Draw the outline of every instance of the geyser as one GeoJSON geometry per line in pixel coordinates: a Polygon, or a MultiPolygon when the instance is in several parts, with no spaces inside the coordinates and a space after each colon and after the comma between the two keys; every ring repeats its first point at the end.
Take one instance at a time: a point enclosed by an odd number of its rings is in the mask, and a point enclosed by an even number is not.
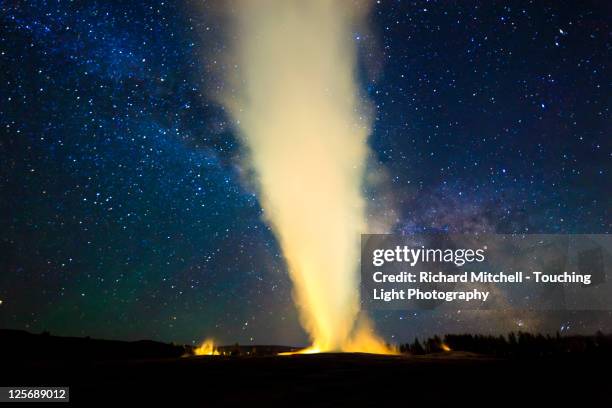
{"type": "Polygon", "coordinates": [[[358,90],[354,33],[361,29],[368,6],[364,3],[333,0],[246,0],[229,2],[232,44],[228,55],[225,87],[220,100],[234,118],[254,176],[265,218],[274,231],[286,259],[302,324],[312,339],[311,351],[353,351],[387,353],[392,352],[374,333],[364,316],[360,316],[358,263],[360,234],[367,231],[362,185],[368,153],[367,140],[370,130],[368,116],[358,90]]]}

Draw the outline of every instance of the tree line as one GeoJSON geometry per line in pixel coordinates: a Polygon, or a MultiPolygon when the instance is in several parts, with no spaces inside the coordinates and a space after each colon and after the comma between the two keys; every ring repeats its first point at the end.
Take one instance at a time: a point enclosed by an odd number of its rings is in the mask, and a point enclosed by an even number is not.
{"type": "Polygon", "coordinates": [[[400,345],[400,352],[418,355],[450,351],[462,351],[495,356],[541,356],[584,353],[589,354],[603,354],[612,355],[612,335],[608,335],[598,332],[594,335],[584,335],[562,336],[559,332],[555,335],[534,334],[521,331],[517,332],[511,332],[507,335],[497,335],[447,334],[442,337],[437,335],[423,340],[416,338],[413,342],[400,345]]]}

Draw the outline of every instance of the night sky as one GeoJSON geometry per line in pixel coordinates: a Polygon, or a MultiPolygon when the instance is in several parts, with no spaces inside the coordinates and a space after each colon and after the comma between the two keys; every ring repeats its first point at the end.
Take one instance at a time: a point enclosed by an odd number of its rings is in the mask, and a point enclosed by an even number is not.
{"type": "MultiPolygon", "coordinates": [[[[0,9],[0,327],[56,334],[125,339],[150,339],[190,343],[211,335],[223,342],[293,344],[307,343],[291,298],[291,286],[277,242],[262,218],[258,198],[242,173],[242,152],[228,114],[208,96],[220,85],[216,75],[225,48],[222,25],[206,2],[128,2],[8,1],[0,9]]],[[[606,1],[504,2],[410,2],[382,0],[373,6],[369,32],[353,33],[361,51],[362,88],[376,110],[370,142],[375,161],[387,168],[384,188],[367,190],[372,219],[384,208],[395,208],[396,232],[441,231],[515,233],[612,233],[610,106],[610,8],[606,1]]],[[[380,312],[372,316],[382,336],[391,341],[406,341],[429,334],[468,331],[500,333],[515,330],[581,333],[612,330],[612,313],[530,313],[509,311],[495,312],[380,312]]]]}

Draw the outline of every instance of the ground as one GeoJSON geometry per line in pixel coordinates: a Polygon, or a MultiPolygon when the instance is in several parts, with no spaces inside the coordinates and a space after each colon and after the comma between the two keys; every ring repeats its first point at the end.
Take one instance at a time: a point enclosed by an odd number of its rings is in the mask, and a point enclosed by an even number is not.
{"type": "Polygon", "coordinates": [[[84,359],[68,361],[32,361],[25,363],[13,361],[4,373],[10,373],[11,385],[70,385],[70,401],[77,402],[174,402],[178,405],[195,401],[197,406],[323,406],[327,407],[350,406],[409,406],[415,403],[450,404],[498,405],[511,402],[525,404],[540,403],[587,404],[597,401],[605,401],[609,391],[604,380],[609,361],[582,356],[548,359],[495,359],[472,354],[451,352],[418,357],[359,354],[330,354],[254,357],[233,357],[211,356],[137,360],[96,361],[84,359]]]}

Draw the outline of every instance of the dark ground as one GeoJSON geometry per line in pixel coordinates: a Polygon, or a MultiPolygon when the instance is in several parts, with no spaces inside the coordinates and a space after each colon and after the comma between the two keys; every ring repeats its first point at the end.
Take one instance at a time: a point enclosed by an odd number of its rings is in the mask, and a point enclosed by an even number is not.
{"type": "Polygon", "coordinates": [[[588,402],[612,403],[609,375],[609,362],[574,359],[547,361],[513,361],[489,359],[450,353],[442,356],[396,357],[356,354],[334,354],[258,357],[197,357],[149,360],[113,361],[31,362],[3,367],[3,385],[70,385],[71,401],[77,403],[133,401],[198,402],[197,406],[244,406],[259,403],[287,406],[380,406],[386,402],[398,401],[407,406],[417,402],[443,403],[472,402],[479,406],[513,402],[528,404],[536,402],[553,403],[563,402],[591,406],[588,402]]]}
{"type": "Polygon", "coordinates": [[[90,405],[94,403],[117,403],[128,400],[135,403],[174,402],[173,406],[261,406],[353,406],[410,406],[418,403],[490,406],[514,403],[529,405],[536,403],[586,406],[609,406],[612,402],[610,384],[610,359],[586,355],[573,355],[536,358],[497,359],[468,353],[453,352],[412,357],[357,354],[329,354],[282,356],[220,356],[111,359],[81,355],[68,358],[53,356],[31,358],[38,353],[7,353],[6,346],[2,351],[3,358],[0,385],[70,386],[70,402],[90,405]]]}

